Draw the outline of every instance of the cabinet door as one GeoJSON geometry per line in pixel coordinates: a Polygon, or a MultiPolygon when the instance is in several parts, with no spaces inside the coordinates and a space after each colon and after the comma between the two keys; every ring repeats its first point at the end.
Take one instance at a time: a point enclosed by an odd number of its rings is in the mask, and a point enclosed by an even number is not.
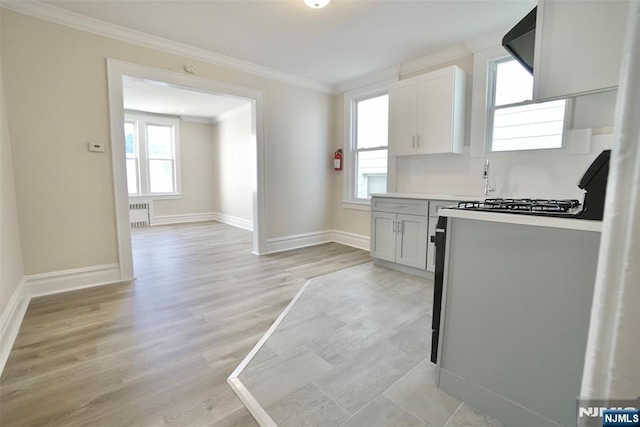
{"type": "Polygon", "coordinates": [[[541,0],[538,5],[534,67],[534,100],[558,99],[582,93],[595,92],[614,88],[618,86],[626,24],[629,11],[629,1],[575,1],[541,0]]]}
{"type": "Polygon", "coordinates": [[[427,258],[426,270],[431,272],[435,272],[435,243],[431,241],[431,237],[436,235],[435,234],[438,217],[429,217],[428,230],[427,258]]]}
{"type": "Polygon", "coordinates": [[[413,78],[394,83],[390,88],[389,93],[389,138],[388,143],[390,156],[401,156],[415,154],[415,137],[417,133],[417,108],[418,104],[417,79],[413,78]]]}
{"type": "Polygon", "coordinates": [[[461,69],[454,67],[450,67],[421,76],[418,81],[418,125],[417,154],[461,153],[464,141],[464,112],[465,96],[464,83],[465,75],[461,69]]]}
{"type": "Polygon", "coordinates": [[[411,215],[397,214],[398,226],[398,236],[396,242],[396,262],[408,266],[424,270],[426,267],[427,245],[427,217],[411,215]]]}
{"type": "Polygon", "coordinates": [[[370,248],[371,256],[374,258],[395,262],[396,244],[396,214],[381,212],[372,212],[371,221],[371,243],[370,248]]]}

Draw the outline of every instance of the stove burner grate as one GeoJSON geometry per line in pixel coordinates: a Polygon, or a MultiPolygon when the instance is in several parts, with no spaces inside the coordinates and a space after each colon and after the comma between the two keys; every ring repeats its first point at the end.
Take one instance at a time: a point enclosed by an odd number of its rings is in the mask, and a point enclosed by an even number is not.
{"type": "Polygon", "coordinates": [[[510,199],[494,198],[481,201],[465,201],[458,204],[458,209],[483,210],[492,210],[507,211],[515,213],[522,212],[537,212],[541,213],[550,212],[568,212],[577,209],[580,205],[579,200],[569,199],[562,200],[548,199],[530,199],[526,198],[520,199],[510,199]]]}

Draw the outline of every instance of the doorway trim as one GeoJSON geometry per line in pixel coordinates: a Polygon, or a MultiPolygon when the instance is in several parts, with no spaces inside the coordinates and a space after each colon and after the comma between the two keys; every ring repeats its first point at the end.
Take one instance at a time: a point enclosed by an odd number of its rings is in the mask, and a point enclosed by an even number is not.
{"type": "Polygon", "coordinates": [[[185,89],[220,95],[236,96],[252,101],[252,130],[256,146],[256,172],[253,187],[253,253],[259,255],[266,254],[265,155],[264,119],[265,115],[264,91],[203,78],[126,62],[107,57],[108,88],[110,131],[114,193],[120,274],[122,280],[132,280],[134,276],[126,174],[124,132],[123,75],[164,82],[185,89]]]}

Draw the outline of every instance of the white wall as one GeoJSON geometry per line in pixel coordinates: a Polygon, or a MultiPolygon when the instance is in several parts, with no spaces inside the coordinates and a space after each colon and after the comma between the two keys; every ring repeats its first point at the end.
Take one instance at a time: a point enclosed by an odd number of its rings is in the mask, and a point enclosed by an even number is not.
{"type": "Polygon", "coordinates": [[[214,212],[248,221],[253,221],[253,199],[256,165],[255,135],[252,130],[252,104],[248,104],[223,115],[213,128],[214,144],[214,179],[215,183],[214,212]]]}
{"type": "MultiPolygon", "coordinates": [[[[5,309],[10,309],[7,305],[10,298],[24,277],[21,242],[13,173],[12,160],[12,154],[5,105],[4,85],[0,65],[0,200],[0,318],[4,319],[5,309]]],[[[5,325],[0,325],[0,330],[4,329],[5,325]]]]}
{"type": "Polygon", "coordinates": [[[31,274],[115,263],[118,259],[115,211],[110,146],[104,154],[88,153],[88,141],[109,143],[109,128],[106,57],[183,74],[185,64],[196,65],[199,77],[261,90],[265,93],[266,196],[267,238],[273,238],[325,230],[331,226],[329,172],[331,95],[108,38],[2,9],[1,14],[1,52],[4,71],[8,118],[14,151],[15,185],[21,222],[25,272],[31,274]]]}
{"type": "Polygon", "coordinates": [[[182,199],[156,200],[154,204],[154,217],[199,214],[209,214],[215,212],[214,169],[214,128],[212,124],[198,123],[181,120],[180,127],[180,149],[181,161],[182,199]]]}
{"type": "MultiPolygon", "coordinates": [[[[496,190],[490,197],[574,198],[582,201],[584,192],[577,187],[578,182],[589,165],[603,149],[611,148],[613,139],[611,134],[592,136],[589,153],[583,154],[558,154],[552,155],[540,153],[515,154],[490,158],[490,173],[492,185],[496,190]]],[[[484,182],[482,176],[485,157],[469,157],[469,147],[465,147],[463,155],[423,156],[398,158],[397,191],[413,193],[435,193],[473,196],[477,199],[483,199],[484,182]]]]}

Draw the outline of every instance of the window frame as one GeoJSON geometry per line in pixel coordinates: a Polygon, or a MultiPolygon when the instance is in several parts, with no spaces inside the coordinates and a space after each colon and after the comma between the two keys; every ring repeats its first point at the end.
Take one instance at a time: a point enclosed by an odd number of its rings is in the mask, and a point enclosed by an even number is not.
{"type": "Polygon", "coordinates": [[[357,149],[357,131],[356,127],[357,113],[357,106],[358,102],[389,94],[389,86],[392,80],[387,80],[344,93],[345,133],[344,141],[343,192],[343,208],[361,210],[370,210],[371,198],[363,199],[357,197],[357,153],[361,152],[387,150],[387,186],[389,182],[389,170],[388,139],[386,148],[377,147],[375,148],[365,148],[357,149]]]}
{"type": "MultiPolygon", "coordinates": [[[[124,123],[127,124],[131,124],[133,127],[133,146],[134,152],[132,157],[129,157],[129,155],[126,151],[126,132],[125,135],[125,163],[130,160],[135,160],[136,183],[137,191],[134,193],[128,193],[128,185],[127,187],[128,197],[137,197],[141,196],[142,191],[141,186],[141,168],[139,142],[138,121],[125,118],[124,123]]],[[[129,179],[127,171],[127,184],[129,179]]],[[[124,170],[127,170],[126,165],[124,170]]]]}
{"type": "MultiPolygon", "coordinates": [[[[560,147],[542,148],[533,148],[517,150],[493,150],[493,141],[494,119],[496,110],[519,107],[528,105],[539,104],[532,99],[516,103],[506,104],[496,107],[495,102],[497,79],[497,72],[498,64],[509,61],[516,61],[511,55],[505,55],[498,58],[492,59],[487,62],[487,81],[486,104],[487,116],[485,142],[485,154],[528,152],[532,153],[551,150],[557,151],[566,149],[567,145],[567,136],[569,128],[568,123],[570,119],[570,99],[564,99],[565,103],[562,137],[560,147]]],[[[554,101],[544,101],[540,103],[553,102],[554,101]]],[[[533,94],[533,86],[532,88],[532,96],[533,94]]]]}
{"type": "Polygon", "coordinates": [[[129,123],[133,122],[136,133],[136,138],[134,142],[137,155],[138,165],[138,188],[139,192],[136,194],[129,194],[129,198],[141,198],[158,200],[161,199],[177,199],[182,198],[180,131],[181,120],[177,118],[138,113],[131,113],[125,112],[125,123],[129,123]],[[150,159],[148,154],[147,125],[167,126],[171,127],[172,131],[173,176],[174,192],[152,193],[150,190],[151,185],[149,169],[149,165],[150,159]]]}
{"type": "Polygon", "coordinates": [[[489,64],[493,61],[511,57],[500,44],[473,52],[473,59],[471,120],[469,158],[525,158],[533,156],[554,157],[552,156],[581,153],[587,153],[589,149],[589,140],[571,128],[571,120],[573,112],[573,102],[571,98],[566,98],[564,130],[563,134],[564,144],[562,148],[556,148],[508,151],[491,151],[489,136],[489,111],[488,96],[494,92],[490,85],[489,64]]]}

